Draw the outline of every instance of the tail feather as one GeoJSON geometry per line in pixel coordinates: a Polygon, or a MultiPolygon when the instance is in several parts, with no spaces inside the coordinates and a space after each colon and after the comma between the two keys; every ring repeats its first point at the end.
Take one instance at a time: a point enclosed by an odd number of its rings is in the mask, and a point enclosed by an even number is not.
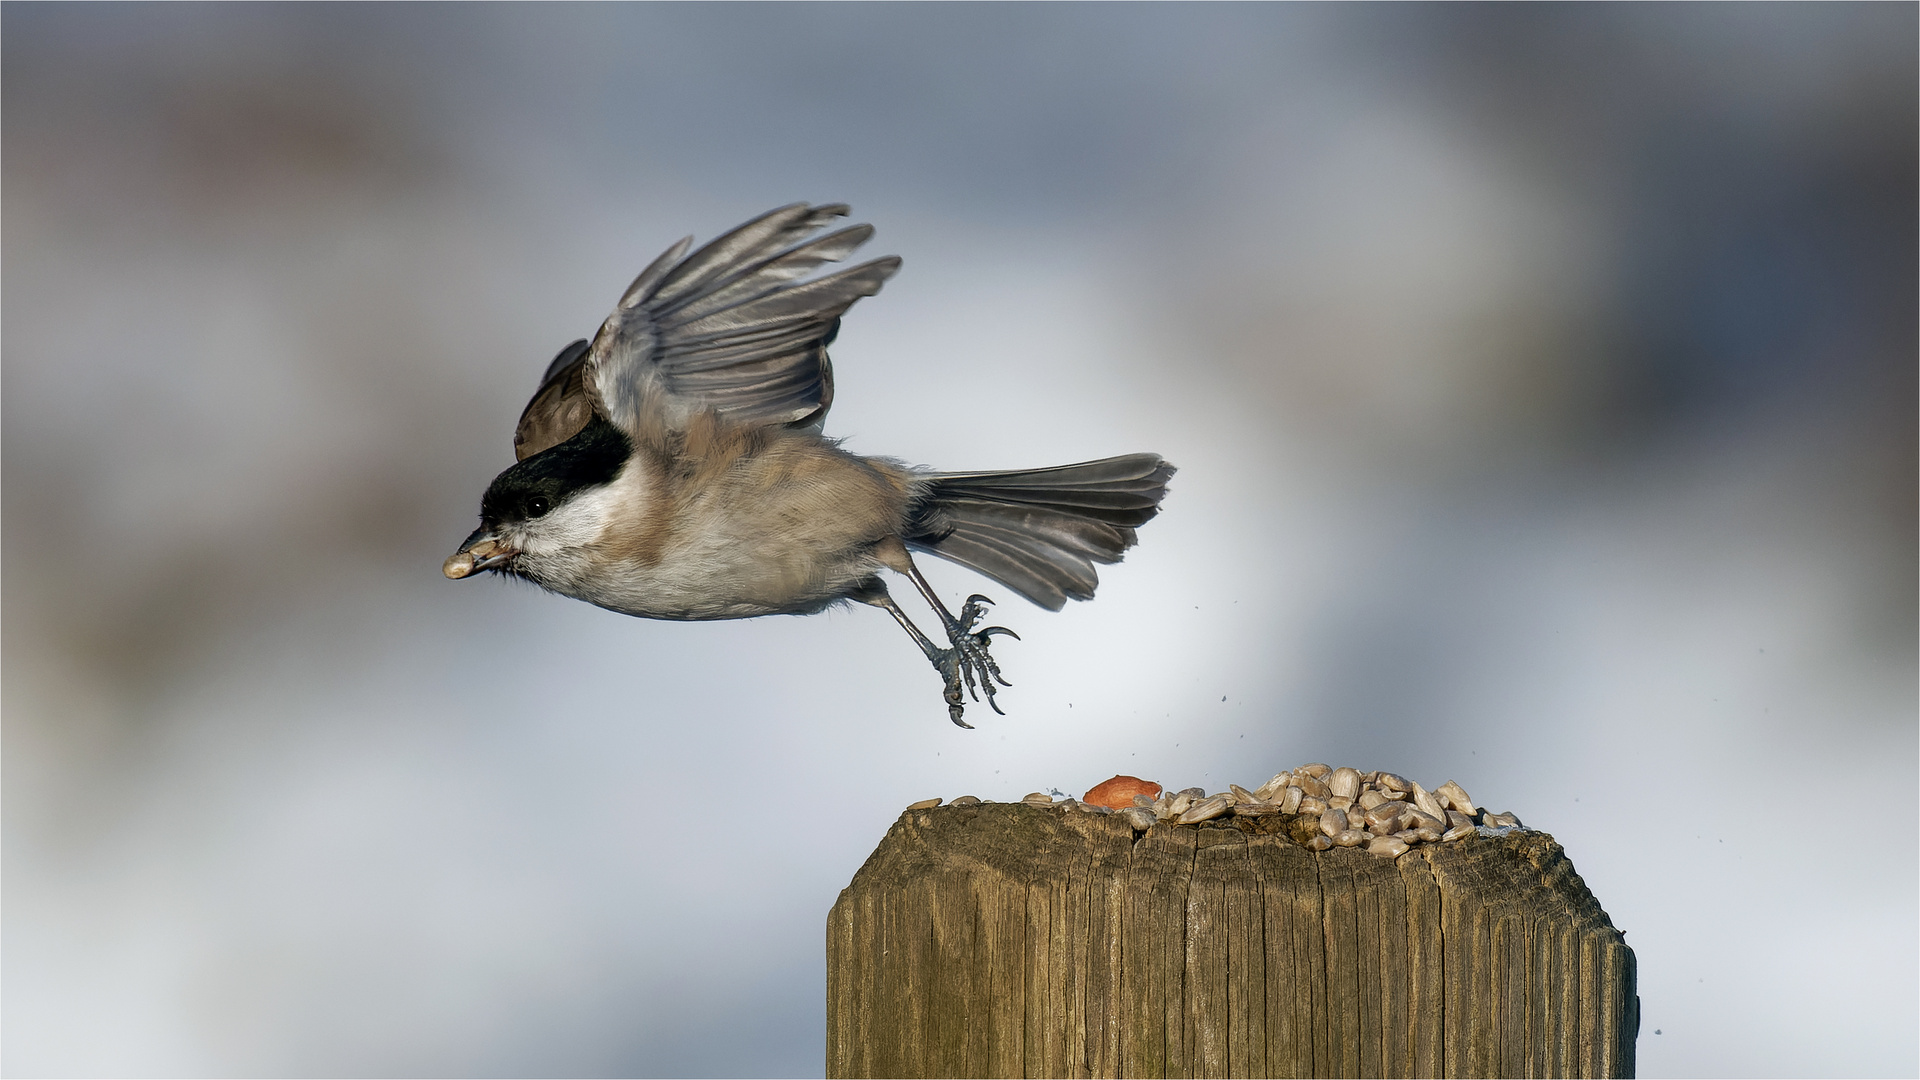
{"type": "Polygon", "coordinates": [[[1067,599],[1090,600],[1099,581],[1093,563],[1116,563],[1137,540],[1135,529],[1155,516],[1175,468],[1154,454],[1138,454],[1036,470],[931,474],[921,477],[921,492],[910,515],[907,536],[909,546],[969,567],[1007,586],[1044,608],[1059,611],[1067,599]]]}
{"type": "MultiPolygon", "coordinates": [[[[1008,488],[985,497],[1001,504],[1050,507],[1071,507],[1077,513],[1119,525],[1139,525],[1150,519],[1158,508],[1135,492],[1120,490],[1082,489],[1078,490],[1021,488],[1008,488]]],[[[955,498],[971,496],[975,492],[967,492],[965,496],[956,494],[955,498]]]]}
{"type": "Polygon", "coordinates": [[[1040,562],[1024,549],[981,536],[955,535],[935,549],[927,549],[937,555],[986,575],[1048,610],[1060,610],[1068,598],[1091,598],[1095,575],[1089,566],[1065,572],[1058,567],[1040,562]],[[1083,577],[1083,581],[1071,580],[1072,576],[1083,577]]]}
{"type": "Polygon", "coordinates": [[[1030,538],[1078,555],[1110,561],[1113,554],[1124,550],[1135,542],[1134,528],[1117,525],[1054,507],[993,502],[969,498],[947,501],[941,505],[950,521],[964,522],[964,531],[1000,535],[1009,542],[1030,538]]]}

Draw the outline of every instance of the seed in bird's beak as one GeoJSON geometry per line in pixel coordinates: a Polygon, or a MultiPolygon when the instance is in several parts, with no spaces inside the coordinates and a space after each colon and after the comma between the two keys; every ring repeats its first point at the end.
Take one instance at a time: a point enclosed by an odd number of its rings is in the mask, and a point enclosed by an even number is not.
{"type": "Polygon", "coordinates": [[[505,565],[518,553],[516,549],[501,543],[494,537],[487,535],[488,530],[484,527],[470,536],[463,548],[443,564],[443,572],[447,578],[458,580],[476,573],[505,565]]]}

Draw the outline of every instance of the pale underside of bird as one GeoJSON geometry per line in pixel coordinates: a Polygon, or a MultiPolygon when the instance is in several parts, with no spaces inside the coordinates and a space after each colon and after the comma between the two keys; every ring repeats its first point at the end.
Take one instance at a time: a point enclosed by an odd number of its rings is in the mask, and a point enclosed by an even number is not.
{"type": "Polygon", "coordinates": [[[808,279],[818,267],[846,258],[873,234],[864,223],[820,234],[849,208],[795,204],[766,213],[688,254],[691,236],[670,248],[639,275],[592,339],[571,343],[550,365],[514,433],[517,463],[496,477],[483,499],[481,525],[442,567],[450,579],[495,570],[626,615],[695,621],[815,612],[842,601],[859,601],[889,611],[941,674],[950,718],[962,727],[965,696],[997,706],[995,685],[1008,686],[989,648],[1006,627],[978,625],[990,600],[975,593],[952,614],[914,565],[911,552],[929,553],[978,571],[1051,611],[1094,595],[1097,563],[1116,563],[1157,509],[1174,468],[1154,454],[1135,454],[1052,468],[991,472],[937,472],[847,452],[820,433],[834,394],[827,349],[852,303],[876,293],[901,263],[891,256],[808,279]],[[881,569],[903,573],[933,609],[948,640],[942,647],[916,627],[887,592],[881,569]]]}

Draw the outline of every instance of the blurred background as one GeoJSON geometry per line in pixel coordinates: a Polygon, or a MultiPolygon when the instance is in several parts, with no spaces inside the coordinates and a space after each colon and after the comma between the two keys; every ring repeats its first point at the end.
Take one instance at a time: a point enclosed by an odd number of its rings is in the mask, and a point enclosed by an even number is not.
{"type": "MultiPolygon", "coordinates": [[[[825,913],[905,802],[1082,790],[1117,772],[1216,790],[1314,760],[1447,780],[1557,836],[1639,956],[1646,1075],[1913,1075],[1916,1053],[1916,9],[1912,6],[43,6],[4,7],[4,1060],[8,1075],[809,1075],[822,1069],[825,913]],[[595,327],[635,272],[667,245],[795,200],[848,201],[906,267],[843,328],[830,430],[854,449],[947,468],[1024,467],[1153,449],[1181,466],[1165,511],[1092,603],[1053,616],[1002,594],[1008,714],[948,725],[934,674],[889,619],[869,609],[726,624],[646,623],[499,581],[442,579],[546,361],[595,327]]],[[[948,596],[1004,592],[944,563],[929,572],[948,596]]]]}

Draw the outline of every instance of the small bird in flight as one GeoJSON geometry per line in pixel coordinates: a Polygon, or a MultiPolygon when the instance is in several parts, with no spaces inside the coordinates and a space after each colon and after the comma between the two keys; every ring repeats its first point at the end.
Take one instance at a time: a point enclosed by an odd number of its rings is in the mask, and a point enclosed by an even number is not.
{"type": "Polygon", "coordinates": [[[637,277],[592,340],[575,341],[556,356],[517,425],[514,464],[494,479],[482,498],[480,525],[442,566],[448,579],[494,570],[623,614],[676,621],[814,613],[848,599],[882,608],[898,621],[941,675],[951,721],[964,728],[965,694],[995,708],[995,685],[1010,686],[990,652],[992,637],[1013,631],[979,624],[990,600],[975,593],[953,615],[914,565],[911,552],[929,553],[978,571],[1050,611],[1094,596],[1097,563],[1116,563],[1157,510],[1175,468],[1152,453],[1040,469],[986,472],[936,472],[846,451],[820,433],[834,393],[828,350],[844,312],[861,297],[876,294],[901,261],[885,257],[804,281],[817,267],[846,258],[873,234],[865,223],[816,236],[849,208],[795,204],[763,214],[687,255],[691,236],[672,246],[637,277]],[[932,608],[948,641],[944,648],[915,626],[888,593],[881,569],[903,573],[932,608]]]}

